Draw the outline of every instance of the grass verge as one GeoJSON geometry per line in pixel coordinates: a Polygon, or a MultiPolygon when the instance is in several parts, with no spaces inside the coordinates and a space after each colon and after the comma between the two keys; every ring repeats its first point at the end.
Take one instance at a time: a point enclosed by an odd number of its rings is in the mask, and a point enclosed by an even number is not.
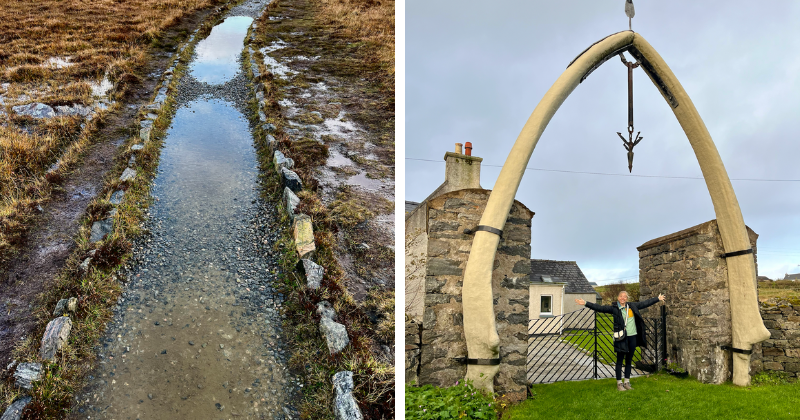
{"type": "Polygon", "coordinates": [[[800,417],[800,384],[791,384],[739,387],[728,383],[721,385],[703,384],[692,378],[680,379],[667,374],[657,374],[646,377],[632,378],[633,391],[617,392],[615,380],[592,380],[531,386],[531,398],[509,409],[502,418],[507,420],[538,419],[587,419],[621,417],[629,418],[666,419],[793,419],[800,417]]]}
{"type": "Polygon", "coordinates": [[[0,128],[0,255],[1,265],[18,252],[24,240],[24,236],[38,213],[37,208],[49,199],[53,190],[52,183],[76,165],[79,155],[96,139],[97,129],[103,124],[104,114],[115,111],[114,107],[102,112],[82,129],[79,117],[59,117],[41,120],[17,115],[11,111],[12,106],[36,102],[51,106],[90,105],[94,102],[91,84],[105,78],[117,87],[109,99],[122,100],[142,80],[137,74],[153,52],[173,52],[176,41],[187,34],[177,33],[165,37],[166,30],[176,25],[187,15],[221,2],[221,0],[138,0],[91,2],[75,0],[4,1],[0,13],[0,91],[3,97],[0,105],[11,123],[24,129],[0,128]],[[45,177],[45,170],[56,162],[60,165],[56,172],[45,177]]]}
{"type": "MultiPolygon", "coordinates": [[[[287,227],[276,246],[283,254],[279,289],[285,295],[284,309],[286,317],[284,330],[292,346],[293,355],[289,361],[290,367],[304,380],[303,394],[297,405],[303,419],[333,419],[332,401],[334,396],[331,379],[336,372],[346,370],[354,372],[354,394],[366,419],[394,419],[394,377],[393,356],[387,353],[394,341],[394,291],[376,287],[370,290],[362,303],[356,302],[345,286],[345,275],[335,255],[339,235],[346,235],[367,216],[368,211],[363,198],[344,187],[331,207],[324,204],[314,176],[315,168],[324,163],[328,155],[328,146],[310,139],[291,140],[284,130],[290,125],[281,113],[278,103],[287,87],[285,81],[275,79],[262,67],[261,76],[256,82],[264,85],[267,121],[276,127],[274,134],[280,150],[295,161],[295,170],[304,182],[305,190],[300,194],[301,202],[295,212],[310,215],[314,227],[316,247],[315,262],[326,269],[319,290],[306,289],[304,276],[297,270],[298,256],[293,247],[289,217],[283,211],[281,220],[287,227]],[[330,355],[325,341],[319,330],[319,317],[316,313],[317,304],[325,299],[336,309],[339,322],[345,325],[351,342],[341,353],[330,355]]],[[[283,190],[274,168],[267,144],[267,133],[257,129],[256,146],[262,174],[262,195],[273,202],[280,202],[283,190]]],[[[259,31],[269,26],[269,12],[280,6],[281,1],[273,1],[263,16],[257,20],[259,31]]],[[[258,106],[254,98],[251,103],[251,117],[257,126],[258,106]]],[[[332,25],[315,14],[317,20],[303,22],[309,25],[332,25]]],[[[261,61],[261,52],[255,52],[257,61],[261,61]]]]}

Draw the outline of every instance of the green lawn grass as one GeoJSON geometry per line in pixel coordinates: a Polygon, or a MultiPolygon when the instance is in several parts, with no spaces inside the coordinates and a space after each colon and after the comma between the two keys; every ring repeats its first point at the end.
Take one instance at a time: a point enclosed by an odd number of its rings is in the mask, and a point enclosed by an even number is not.
{"type": "MultiPolygon", "coordinates": [[[[616,354],[614,350],[613,339],[612,335],[613,331],[613,320],[611,314],[597,313],[597,324],[598,332],[597,343],[598,359],[603,363],[614,366],[616,362],[616,354]]],[[[561,338],[580,348],[586,350],[588,354],[592,354],[595,349],[593,331],[576,330],[566,332],[561,338]]],[[[641,360],[641,350],[637,347],[633,359],[634,363],[641,360]]]]}
{"type": "Polygon", "coordinates": [[[693,420],[712,419],[752,419],[767,420],[800,418],[800,384],[793,384],[753,387],[736,387],[729,383],[721,385],[703,384],[692,378],[681,379],[665,374],[657,374],[647,377],[632,378],[633,391],[617,392],[615,379],[593,380],[537,385],[531,387],[532,397],[518,405],[513,407],[502,417],[506,420],[541,419],[585,419],[616,418],[657,420],[662,419],[689,419],[693,420]]]}

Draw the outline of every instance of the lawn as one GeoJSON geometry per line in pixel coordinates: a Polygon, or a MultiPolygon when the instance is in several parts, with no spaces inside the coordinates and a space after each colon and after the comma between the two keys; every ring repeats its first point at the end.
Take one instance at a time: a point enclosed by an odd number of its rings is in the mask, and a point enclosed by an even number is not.
{"type": "Polygon", "coordinates": [[[554,383],[542,385],[533,385],[531,389],[532,397],[511,409],[502,418],[507,420],[538,419],[588,419],[622,417],[631,419],[644,418],[649,420],[666,419],[758,419],[763,420],[800,418],[800,384],[757,386],[742,388],[731,384],[715,385],[703,384],[691,378],[680,379],[663,373],[631,379],[633,391],[617,392],[614,379],[554,383]]]}
{"type": "MultiPolygon", "coordinates": [[[[598,332],[597,343],[598,359],[603,363],[608,364],[613,366],[616,362],[616,354],[614,350],[612,332],[613,334],[613,325],[612,314],[597,313],[597,326],[598,332]]],[[[562,339],[574,345],[587,351],[589,355],[593,354],[595,348],[594,339],[594,332],[585,330],[567,330],[568,332],[562,335],[562,339]]],[[[637,348],[633,358],[634,363],[641,360],[641,350],[637,348]]]]}

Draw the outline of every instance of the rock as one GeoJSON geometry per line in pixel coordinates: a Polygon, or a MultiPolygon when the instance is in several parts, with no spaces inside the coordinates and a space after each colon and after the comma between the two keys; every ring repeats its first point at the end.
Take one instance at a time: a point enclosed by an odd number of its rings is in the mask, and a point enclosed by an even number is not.
{"type": "Polygon", "coordinates": [[[131,156],[129,160],[128,165],[130,167],[134,166],[136,162],[135,156],[131,156]]]}
{"type": "Polygon", "coordinates": [[[270,123],[267,123],[262,126],[262,128],[268,133],[273,133],[276,131],[276,127],[274,124],[270,123]]]}
{"type": "Polygon", "coordinates": [[[320,286],[323,278],[324,272],[324,268],[312,261],[308,259],[301,259],[299,264],[306,278],[306,284],[308,288],[313,289],[318,289],[320,286]]]}
{"type": "Polygon", "coordinates": [[[259,111],[259,114],[258,112],[260,122],[266,122],[266,116],[264,112],[263,111],[259,111]]]}
{"type": "Polygon", "coordinates": [[[76,311],[77,307],[77,298],[73,297],[68,298],[67,307],[67,311],[73,313],[76,311]]]}
{"type": "Polygon", "coordinates": [[[119,179],[120,182],[125,182],[133,179],[136,175],[136,171],[130,168],[126,168],[123,172],[119,179]]]}
{"type": "Polygon", "coordinates": [[[146,115],[146,119],[151,120],[156,120],[158,117],[159,116],[155,113],[149,113],[146,115]]]}
{"type": "Polygon", "coordinates": [[[275,138],[275,137],[267,133],[266,137],[267,145],[271,153],[277,150],[278,148],[278,142],[275,138]]]}
{"type": "MultiPolygon", "coordinates": [[[[88,271],[90,263],[91,263],[92,259],[90,256],[89,258],[87,258],[79,265],[79,269],[81,276],[85,275],[88,271]]],[[[59,316],[63,314],[63,312],[59,313],[54,312],[53,316],[59,316]]]]}
{"type": "Polygon", "coordinates": [[[300,198],[296,196],[292,190],[285,186],[283,196],[283,200],[284,208],[292,220],[294,220],[295,214],[294,215],[295,209],[300,202],[300,198]]]}
{"type": "Polygon", "coordinates": [[[349,338],[345,326],[326,317],[323,317],[320,322],[320,330],[326,340],[328,349],[331,355],[335,354],[343,350],[349,344],[349,338]]]}
{"type": "Polygon", "coordinates": [[[55,116],[55,112],[53,108],[48,105],[42,103],[38,103],[34,102],[29,104],[24,105],[20,105],[12,107],[12,110],[16,113],[20,115],[28,116],[39,119],[46,118],[51,118],[55,116]]]}
{"type": "Polygon", "coordinates": [[[32,382],[37,381],[41,378],[41,373],[42,367],[41,363],[20,363],[14,374],[16,386],[29,390],[32,388],[32,382]]]}
{"type": "Polygon", "coordinates": [[[144,146],[141,144],[135,144],[131,146],[131,151],[138,151],[142,150],[144,146]]]}
{"type": "MultiPolygon", "coordinates": [[[[67,312],[74,312],[77,299],[73,297],[68,299],[67,298],[61,299],[58,302],[53,313],[53,316],[58,317],[67,314],[67,312]],[[72,303],[72,309],[70,309],[69,304],[72,303]]],[[[91,260],[91,258],[87,258],[86,260],[91,260]]]]}
{"type": "Polygon", "coordinates": [[[118,190],[114,192],[109,200],[110,203],[114,205],[119,205],[124,197],[125,191],[121,190],[118,190]]]}
{"type": "Polygon", "coordinates": [[[0,419],[1,420],[19,420],[25,407],[32,401],[32,397],[28,396],[23,396],[14,400],[14,402],[10,405],[8,407],[0,419]]]}
{"type": "Polygon", "coordinates": [[[280,174],[282,168],[292,169],[294,165],[293,159],[285,157],[281,151],[277,150],[274,153],[274,157],[273,162],[277,173],[280,174]]]}
{"type": "Polygon", "coordinates": [[[263,92],[260,91],[256,93],[256,98],[259,103],[265,99],[263,92]]]}
{"type": "Polygon", "coordinates": [[[67,341],[72,327],[72,322],[69,317],[62,316],[50,321],[47,326],[41,344],[39,355],[42,359],[51,360],[51,361],[55,360],[55,356],[57,351],[62,348],[67,341]]]}
{"type": "Polygon", "coordinates": [[[113,218],[108,218],[100,221],[94,222],[91,229],[90,242],[94,243],[99,241],[105,238],[107,234],[111,233],[113,226],[113,218]]]}
{"type": "Polygon", "coordinates": [[[142,141],[147,142],[150,140],[151,130],[152,132],[152,127],[147,127],[140,129],[140,134],[139,136],[142,141]]]}
{"type": "Polygon", "coordinates": [[[336,420],[362,420],[363,416],[355,399],[352,394],[354,387],[352,371],[343,371],[335,374],[332,380],[335,392],[334,403],[334,416],[336,420]]]}
{"type": "Polygon", "coordinates": [[[68,106],[64,105],[55,107],[55,116],[69,116],[78,115],[83,117],[87,117],[93,113],[93,108],[90,106],[86,106],[79,104],[73,104],[72,106],[68,106]]]}
{"type": "Polygon", "coordinates": [[[358,250],[365,251],[370,249],[370,247],[368,244],[364,243],[359,243],[361,244],[356,245],[356,247],[358,250]]]}
{"type": "Polygon", "coordinates": [[[331,304],[327,301],[323,301],[319,302],[317,306],[317,312],[322,318],[326,318],[332,320],[336,320],[336,313],[331,304]]]}
{"type": "Polygon", "coordinates": [[[315,245],[313,228],[311,218],[304,214],[295,215],[293,226],[293,235],[296,249],[300,258],[309,258],[315,251],[315,245]]]}
{"type": "Polygon", "coordinates": [[[283,185],[291,190],[296,193],[302,191],[302,182],[298,175],[294,172],[285,168],[281,168],[281,176],[283,185]]]}

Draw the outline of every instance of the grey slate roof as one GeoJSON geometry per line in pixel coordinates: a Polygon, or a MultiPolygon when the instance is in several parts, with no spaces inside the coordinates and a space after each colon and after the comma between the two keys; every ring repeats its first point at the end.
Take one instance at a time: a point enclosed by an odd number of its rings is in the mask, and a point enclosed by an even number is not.
{"type": "Polygon", "coordinates": [[[541,275],[548,275],[552,277],[554,282],[566,282],[565,293],[595,293],[594,289],[589,283],[575,261],[559,261],[549,260],[531,259],[531,283],[543,283],[541,275]]]}
{"type": "Polygon", "coordinates": [[[420,203],[406,200],[405,203],[405,213],[409,213],[415,209],[420,203]]]}
{"type": "Polygon", "coordinates": [[[786,274],[784,280],[800,280],[800,273],[796,274],[786,274]]]}

